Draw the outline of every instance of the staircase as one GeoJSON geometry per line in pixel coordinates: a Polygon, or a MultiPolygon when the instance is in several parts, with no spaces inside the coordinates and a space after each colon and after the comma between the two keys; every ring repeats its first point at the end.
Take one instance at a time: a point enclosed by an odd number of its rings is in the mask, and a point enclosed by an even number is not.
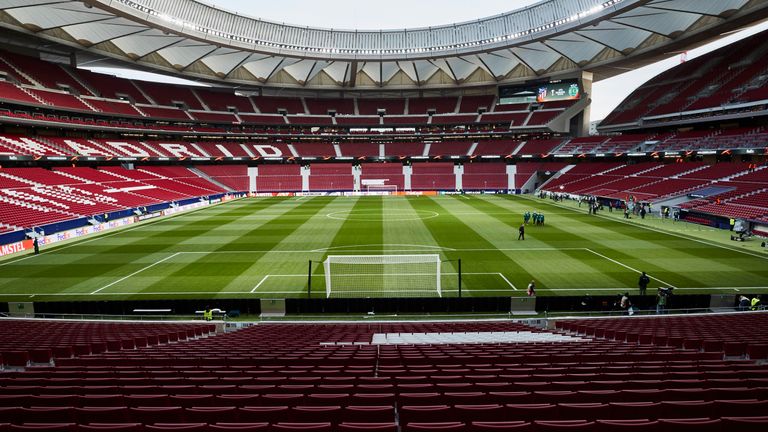
{"type": "Polygon", "coordinates": [[[34,93],[29,91],[28,89],[22,86],[18,86],[19,89],[31,97],[39,102],[40,104],[48,106],[51,105],[51,104],[34,93]]]}
{"type": "Polygon", "coordinates": [[[198,169],[194,167],[188,167],[187,169],[199,177],[204,179],[209,182],[221,188],[226,191],[230,192],[234,192],[234,190],[220,182],[209,176],[205,173],[198,169]]]}
{"type": "Polygon", "coordinates": [[[82,78],[75,73],[68,67],[61,66],[61,68],[76,82],[90,93],[90,95],[96,96],[99,94],[91,86],[81,79],[82,78]]]}
{"type": "Polygon", "coordinates": [[[0,58],[0,60],[13,70],[15,74],[22,77],[28,81],[29,82],[34,84],[34,85],[42,87],[42,85],[29,75],[24,72],[8,61],[3,58],[0,58]]]}

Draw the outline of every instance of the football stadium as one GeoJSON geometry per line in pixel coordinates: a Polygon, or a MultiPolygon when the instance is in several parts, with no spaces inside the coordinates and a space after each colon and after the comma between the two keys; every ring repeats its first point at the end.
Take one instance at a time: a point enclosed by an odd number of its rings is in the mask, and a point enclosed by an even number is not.
{"type": "Polygon", "coordinates": [[[269,5],[225,0],[0,0],[0,349],[0,431],[370,431],[393,432],[440,431],[768,431],[768,314],[761,299],[768,291],[768,2],[757,0],[538,0],[472,5],[456,1],[355,5],[337,0],[269,5]]]}

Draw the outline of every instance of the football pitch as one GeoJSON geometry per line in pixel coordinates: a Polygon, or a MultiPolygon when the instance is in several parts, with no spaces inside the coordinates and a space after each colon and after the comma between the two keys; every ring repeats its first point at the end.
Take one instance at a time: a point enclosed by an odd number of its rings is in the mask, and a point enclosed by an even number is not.
{"type": "MultiPolygon", "coordinates": [[[[719,243],[690,233],[667,232],[619,219],[589,215],[582,209],[526,197],[485,195],[448,196],[284,197],[244,199],[138,225],[46,249],[39,256],[17,256],[0,262],[0,299],[7,301],[215,298],[276,298],[305,297],[310,277],[313,297],[326,297],[323,261],[330,255],[403,255],[436,254],[440,257],[442,297],[458,296],[458,259],[462,264],[462,296],[525,296],[528,283],[535,279],[538,295],[608,295],[626,291],[636,292],[639,271],[646,271],[652,278],[648,293],[657,287],[675,287],[678,294],[768,292],[768,254],[719,243]],[[518,229],[525,211],[545,213],[546,225],[526,227],[526,240],[518,240],[518,229]]],[[[362,274],[354,288],[332,294],[356,297],[438,296],[433,287],[417,292],[388,283],[386,287],[362,274]]]]}

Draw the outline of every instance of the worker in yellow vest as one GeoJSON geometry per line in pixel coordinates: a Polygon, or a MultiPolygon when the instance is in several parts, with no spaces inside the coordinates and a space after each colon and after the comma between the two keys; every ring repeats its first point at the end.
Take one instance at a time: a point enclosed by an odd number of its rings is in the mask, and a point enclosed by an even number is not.
{"type": "Polygon", "coordinates": [[[750,309],[754,311],[759,309],[761,306],[761,299],[759,295],[756,295],[751,301],[751,305],[750,309]]]}
{"type": "Polygon", "coordinates": [[[730,218],[729,222],[730,226],[730,230],[733,231],[735,224],[735,220],[734,218],[730,218]]]}
{"type": "Polygon", "coordinates": [[[205,321],[212,321],[213,319],[213,312],[211,308],[207,306],[203,313],[203,317],[205,321]]]}

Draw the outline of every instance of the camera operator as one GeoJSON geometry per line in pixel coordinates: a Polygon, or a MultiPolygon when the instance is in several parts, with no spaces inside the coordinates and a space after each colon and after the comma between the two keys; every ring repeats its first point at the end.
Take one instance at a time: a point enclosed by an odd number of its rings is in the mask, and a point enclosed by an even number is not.
{"type": "Polygon", "coordinates": [[[660,287],[657,292],[656,307],[656,314],[661,314],[665,313],[665,310],[668,304],[669,298],[672,293],[672,288],[666,288],[660,287]]]}

